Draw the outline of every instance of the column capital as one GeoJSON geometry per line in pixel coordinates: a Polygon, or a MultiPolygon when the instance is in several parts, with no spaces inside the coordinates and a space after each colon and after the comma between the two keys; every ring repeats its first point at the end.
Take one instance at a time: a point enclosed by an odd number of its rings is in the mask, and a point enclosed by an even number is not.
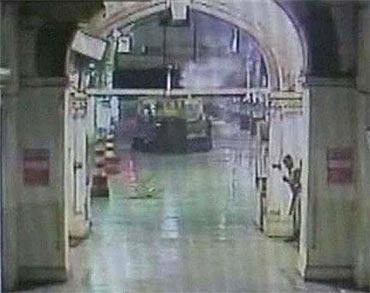
{"type": "Polygon", "coordinates": [[[305,87],[343,87],[350,88],[355,87],[355,80],[351,78],[332,78],[324,77],[310,76],[306,76],[304,84],[305,87]]]}

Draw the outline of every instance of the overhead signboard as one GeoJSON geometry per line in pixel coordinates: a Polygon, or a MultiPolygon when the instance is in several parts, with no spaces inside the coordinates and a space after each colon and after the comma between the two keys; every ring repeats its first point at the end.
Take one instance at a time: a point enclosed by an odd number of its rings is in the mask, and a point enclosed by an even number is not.
{"type": "Polygon", "coordinates": [[[72,50],[77,52],[81,54],[97,60],[102,60],[106,51],[107,43],[101,39],[92,37],[86,34],[81,31],[78,31],[75,35],[71,46],[72,50]]]}

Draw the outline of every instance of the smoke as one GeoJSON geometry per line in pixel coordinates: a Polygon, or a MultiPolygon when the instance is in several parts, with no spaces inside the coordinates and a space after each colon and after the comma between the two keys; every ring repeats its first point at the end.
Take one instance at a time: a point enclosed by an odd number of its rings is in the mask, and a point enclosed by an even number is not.
{"type": "Polygon", "coordinates": [[[198,63],[192,62],[188,62],[184,67],[181,75],[180,86],[186,88],[212,88],[235,87],[242,87],[245,83],[245,61],[241,58],[236,57],[209,58],[198,63]]]}

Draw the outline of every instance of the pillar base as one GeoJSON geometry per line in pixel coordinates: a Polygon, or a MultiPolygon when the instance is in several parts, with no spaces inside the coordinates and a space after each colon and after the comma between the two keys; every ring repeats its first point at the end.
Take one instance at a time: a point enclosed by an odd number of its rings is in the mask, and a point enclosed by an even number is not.
{"type": "Polygon", "coordinates": [[[69,232],[69,236],[71,239],[82,240],[88,238],[88,237],[90,233],[91,222],[87,220],[83,219],[85,215],[79,215],[74,217],[74,219],[69,232]]]}
{"type": "Polygon", "coordinates": [[[264,233],[269,237],[280,237],[285,238],[294,236],[293,235],[293,225],[291,217],[284,217],[276,215],[266,215],[264,218],[264,233]]]}
{"type": "Polygon", "coordinates": [[[350,266],[307,266],[304,270],[300,272],[302,276],[305,280],[324,281],[346,281],[344,280],[353,281],[353,268],[350,266]]]}
{"type": "Polygon", "coordinates": [[[23,266],[19,268],[19,278],[20,282],[19,286],[22,288],[30,287],[31,286],[41,284],[47,284],[67,281],[67,269],[64,267],[36,267],[38,266],[32,267],[23,266]]]}

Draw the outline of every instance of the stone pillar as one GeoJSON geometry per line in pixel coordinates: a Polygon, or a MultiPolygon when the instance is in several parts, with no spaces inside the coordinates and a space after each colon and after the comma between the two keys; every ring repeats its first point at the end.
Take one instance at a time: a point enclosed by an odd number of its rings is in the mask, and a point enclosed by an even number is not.
{"type": "Polygon", "coordinates": [[[88,156],[87,152],[88,144],[88,115],[87,111],[88,103],[87,96],[80,94],[72,95],[66,92],[66,106],[68,110],[65,114],[66,134],[66,147],[67,151],[66,158],[66,182],[65,186],[67,195],[69,199],[69,203],[68,207],[69,213],[69,237],[73,240],[81,240],[88,236],[90,229],[90,192],[88,176],[88,156]]]}
{"type": "MultiPolygon", "coordinates": [[[[269,117],[269,161],[267,167],[267,182],[266,205],[264,223],[264,230],[266,234],[271,237],[285,237],[290,238],[294,236],[294,216],[289,211],[293,194],[288,183],[283,180],[284,177],[289,177],[289,170],[283,165],[284,157],[289,156],[292,160],[293,164],[292,173],[296,169],[302,169],[307,168],[307,149],[308,121],[309,110],[305,103],[307,99],[303,94],[288,92],[277,92],[271,94],[269,100],[272,106],[269,117]]],[[[301,184],[305,185],[303,178],[301,178],[301,184]]]]}
{"type": "Polygon", "coordinates": [[[104,138],[109,132],[111,124],[112,116],[112,112],[110,106],[110,102],[105,99],[100,98],[96,100],[96,114],[95,119],[96,117],[96,127],[99,133],[103,135],[104,138]]]}
{"type": "Polygon", "coordinates": [[[355,135],[355,124],[354,91],[353,84],[347,80],[316,78],[308,78],[306,86],[309,91],[309,129],[307,186],[302,194],[302,220],[300,240],[299,263],[299,270],[305,279],[325,280],[342,279],[351,279],[353,275],[353,249],[354,243],[353,224],[356,219],[354,212],[355,184],[356,179],[352,170],[354,161],[356,144],[355,135]]]}
{"type": "Polygon", "coordinates": [[[356,182],[356,199],[354,213],[355,220],[353,220],[355,237],[354,239],[355,245],[353,246],[354,252],[354,278],[357,285],[361,288],[370,289],[370,283],[370,204],[370,139],[370,128],[370,93],[366,94],[364,93],[358,93],[356,104],[357,143],[356,168],[355,175],[357,179],[356,182]]]}
{"type": "Polygon", "coordinates": [[[45,79],[33,78],[22,80],[19,102],[17,106],[17,138],[18,142],[17,165],[18,173],[14,176],[18,183],[18,203],[16,212],[18,221],[17,231],[18,239],[18,263],[19,283],[32,283],[60,281],[65,281],[67,277],[68,237],[67,210],[67,202],[64,185],[65,174],[64,169],[65,155],[64,150],[65,146],[64,135],[64,95],[66,80],[61,78],[53,78],[45,79]]]}
{"type": "Polygon", "coordinates": [[[358,15],[358,26],[357,67],[357,78],[356,82],[357,94],[356,110],[357,126],[357,165],[356,163],[357,192],[358,200],[357,200],[354,214],[356,215],[355,239],[356,241],[354,257],[355,267],[354,269],[355,281],[358,287],[370,289],[370,192],[370,119],[370,86],[369,82],[370,76],[370,34],[369,30],[370,22],[370,3],[368,2],[359,7],[358,15]]]}
{"type": "Polygon", "coordinates": [[[110,106],[112,113],[112,119],[116,124],[119,121],[120,117],[119,102],[119,98],[116,96],[112,96],[110,102],[110,106]]]}
{"type": "Polygon", "coordinates": [[[87,102],[87,133],[89,141],[89,144],[92,145],[95,143],[96,135],[95,116],[96,118],[95,110],[96,112],[96,98],[93,96],[89,96],[87,102]]]}
{"type": "Polygon", "coordinates": [[[1,149],[2,171],[1,181],[2,188],[1,192],[2,202],[2,278],[2,289],[7,291],[12,290],[16,287],[19,278],[17,273],[18,261],[18,254],[17,213],[19,177],[19,171],[17,167],[18,161],[17,126],[17,106],[19,98],[19,86],[18,45],[18,5],[14,3],[10,5],[2,3],[1,2],[2,12],[0,31],[1,39],[6,41],[1,43],[0,58],[1,66],[9,70],[9,78],[2,90],[1,109],[1,149]]]}

